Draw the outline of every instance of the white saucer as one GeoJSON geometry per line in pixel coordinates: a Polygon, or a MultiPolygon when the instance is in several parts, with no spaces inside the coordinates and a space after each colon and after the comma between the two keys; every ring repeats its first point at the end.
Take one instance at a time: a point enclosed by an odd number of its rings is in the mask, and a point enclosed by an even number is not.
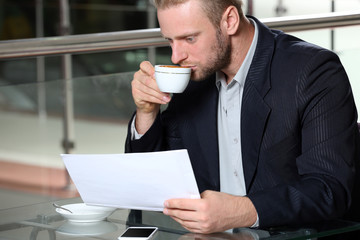
{"type": "Polygon", "coordinates": [[[70,221],[75,222],[94,222],[101,221],[105,219],[113,213],[116,209],[117,208],[98,206],[93,206],[87,205],[84,203],[80,203],[76,204],[71,204],[61,206],[64,207],[72,211],[72,213],[71,213],[65,210],[56,207],[56,211],[64,217],[70,221]]]}

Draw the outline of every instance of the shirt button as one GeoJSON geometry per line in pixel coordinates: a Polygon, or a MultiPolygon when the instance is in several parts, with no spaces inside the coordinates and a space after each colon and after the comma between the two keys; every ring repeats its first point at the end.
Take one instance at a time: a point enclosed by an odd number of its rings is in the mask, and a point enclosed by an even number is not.
{"type": "Polygon", "coordinates": [[[236,138],[232,141],[236,144],[239,142],[237,138],[236,138]]]}

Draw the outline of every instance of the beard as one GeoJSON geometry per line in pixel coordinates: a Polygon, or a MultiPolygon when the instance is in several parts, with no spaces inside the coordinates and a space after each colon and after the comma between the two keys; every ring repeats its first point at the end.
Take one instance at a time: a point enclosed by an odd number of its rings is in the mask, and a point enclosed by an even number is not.
{"type": "Polygon", "coordinates": [[[231,45],[229,41],[222,33],[220,29],[219,28],[216,32],[216,38],[217,40],[214,45],[210,47],[212,53],[208,61],[205,66],[203,66],[199,65],[199,67],[196,71],[192,73],[191,79],[195,81],[200,81],[206,79],[218,71],[226,67],[230,64],[231,58],[231,45]]]}

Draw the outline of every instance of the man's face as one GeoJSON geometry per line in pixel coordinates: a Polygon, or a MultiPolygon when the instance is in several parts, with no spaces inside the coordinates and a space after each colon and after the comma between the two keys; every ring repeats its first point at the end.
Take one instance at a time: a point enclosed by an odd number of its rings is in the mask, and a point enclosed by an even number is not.
{"type": "Polygon", "coordinates": [[[191,0],[186,3],[166,9],[162,9],[158,10],[158,18],[162,33],[165,38],[168,39],[172,49],[172,63],[184,66],[190,66],[192,69],[192,79],[197,81],[202,80],[217,71],[225,67],[229,64],[230,60],[231,49],[229,41],[226,35],[222,34],[221,30],[214,27],[199,5],[199,1],[195,0],[191,0]]]}

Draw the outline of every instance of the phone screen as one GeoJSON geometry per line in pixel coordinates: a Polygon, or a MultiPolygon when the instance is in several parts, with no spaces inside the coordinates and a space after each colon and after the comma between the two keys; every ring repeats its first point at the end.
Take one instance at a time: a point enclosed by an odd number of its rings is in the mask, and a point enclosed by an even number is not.
{"type": "Polygon", "coordinates": [[[142,238],[147,239],[149,238],[156,232],[157,228],[155,227],[130,227],[120,236],[120,240],[122,238],[142,238]]]}

